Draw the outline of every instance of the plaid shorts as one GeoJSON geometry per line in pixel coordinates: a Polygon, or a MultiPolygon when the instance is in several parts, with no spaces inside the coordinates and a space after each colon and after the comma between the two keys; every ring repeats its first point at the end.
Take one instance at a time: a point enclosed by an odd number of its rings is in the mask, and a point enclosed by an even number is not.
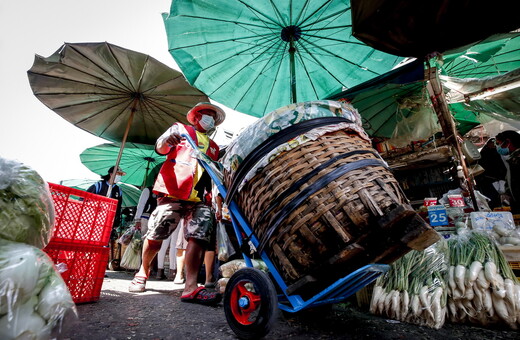
{"type": "Polygon", "coordinates": [[[184,227],[184,236],[186,240],[193,238],[204,241],[209,243],[213,239],[215,232],[214,214],[210,207],[201,202],[195,202],[176,200],[168,198],[160,198],[156,209],[151,214],[148,225],[148,231],[145,237],[150,240],[165,240],[173,233],[179,224],[179,222],[183,217],[187,223],[183,223],[184,227]]]}

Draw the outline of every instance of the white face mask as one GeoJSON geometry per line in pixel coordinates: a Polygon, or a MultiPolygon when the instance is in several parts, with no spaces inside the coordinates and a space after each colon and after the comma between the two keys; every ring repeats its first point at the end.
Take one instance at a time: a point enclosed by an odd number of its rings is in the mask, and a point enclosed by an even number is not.
{"type": "Polygon", "coordinates": [[[114,183],[116,183],[120,182],[120,181],[122,177],[121,175],[116,175],[114,179],[114,183]]]}
{"type": "Polygon", "coordinates": [[[215,122],[213,117],[208,115],[202,115],[199,121],[199,125],[206,131],[208,131],[214,127],[215,126],[215,122]]]}

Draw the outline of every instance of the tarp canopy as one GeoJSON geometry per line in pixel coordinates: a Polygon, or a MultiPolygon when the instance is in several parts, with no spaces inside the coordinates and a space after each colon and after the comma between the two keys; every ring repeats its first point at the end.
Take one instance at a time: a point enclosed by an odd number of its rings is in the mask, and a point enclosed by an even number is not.
{"type": "MultiPolygon", "coordinates": [[[[520,68],[520,33],[510,33],[492,36],[482,42],[463,51],[458,51],[444,55],[435,65],[440,69],[441,77],[451,112],[456,120],[459,133],[464,134],[481,122],[480,115],[491,115],[498,119],[509,119],[520,116],[520,107],[518,89],[510,89],[497,96],[479,100],[466,102],[464,95],[456,84],[479,84],[473,90],[482,91],[491,86],[513,83],[520,68]]],[[[411,120],[414,114],[420,114],[424,117],[435,117],[435,113],[425,92],[424,61],[415,60],[376,78],[330,97],[328,99],[345,99],[351,102],[359,111],[364,120],[366,131],[372,136],[390,138],[396,135],[398,124],[404,120],[411,120]]]]}

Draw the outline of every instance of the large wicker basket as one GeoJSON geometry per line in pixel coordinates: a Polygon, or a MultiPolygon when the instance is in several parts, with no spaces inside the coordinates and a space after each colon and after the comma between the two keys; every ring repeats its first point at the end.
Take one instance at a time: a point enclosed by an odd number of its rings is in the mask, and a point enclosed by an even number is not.
{"type": "MultiPolygon", "coordinates": [[[[368,142],[354,133],[341,130],[323,135],[314,141],[308,142],[278,156],[243,186],[234,198],[248,220],[263,249],[282,275],[290,293],[312,294],[353,270],[370,263],[391,263],[412,249],[422,250],[438,240],[438,235],[409,205],[393,175],[368,142]]],[[[225,172],[225,182],[228,187],[232,184],[234,173],[225,172]]]]}

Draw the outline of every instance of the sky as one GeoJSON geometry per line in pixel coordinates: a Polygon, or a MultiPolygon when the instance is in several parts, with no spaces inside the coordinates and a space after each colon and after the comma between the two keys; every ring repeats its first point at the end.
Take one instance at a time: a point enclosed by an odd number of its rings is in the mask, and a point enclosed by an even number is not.
{"type": "MultiPolygon", "coordinates": [[[[37,171],[44,180],[59,184],[61,180],[85,178],[98,179],[100,177],[89,170],[80,162],[79,155],[84,149],[100,144],[109,142],[74,126],[49,109],[33,95],[26,72],[31,68],[36,54],[46,57],[50,56],[65,43],[94,42],[106,42],[149,55],[172,68],[179,70],[173,58],[168,52],[166,35],[161,14],[168,11],[172,0],[91,0],[82,2],[67,0],[1,0],[0,5],[0,99],[2,105],[0,112],[0,157],[19,161],[37,171]]],[[[225,108],[228,117],[221,127],[236,132],[255,121],[252,117],[225,108]]]]}

